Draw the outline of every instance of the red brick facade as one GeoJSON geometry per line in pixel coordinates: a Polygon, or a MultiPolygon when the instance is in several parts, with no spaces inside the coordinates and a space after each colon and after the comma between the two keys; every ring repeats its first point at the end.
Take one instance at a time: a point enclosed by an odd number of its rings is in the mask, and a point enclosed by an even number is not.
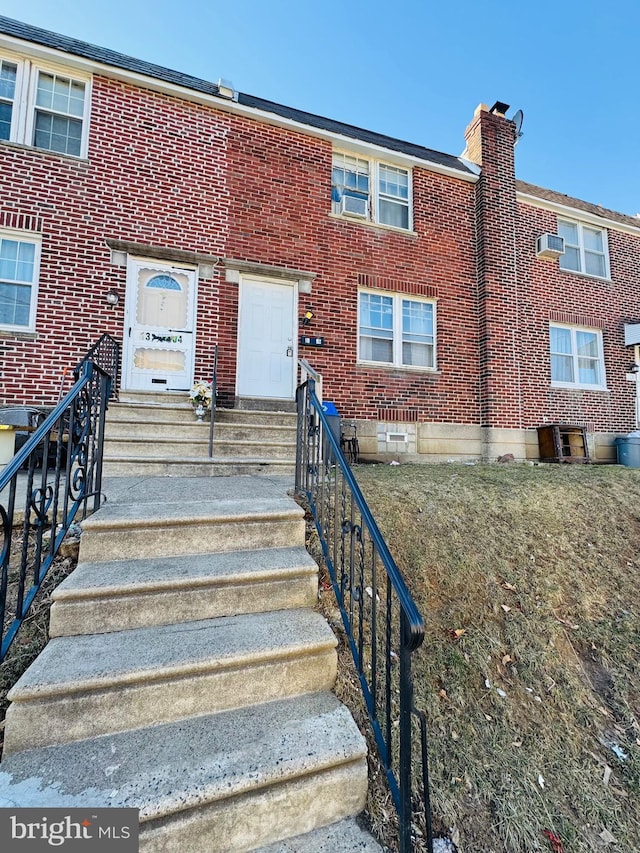
{"type": "MultiPolygon", "coordinates": [[[[345,417],[371,421],[444,424],[523,430],[551,421],[577,422],[601,433],[627,432],[635,426],[635,386],[625,376],[634,351],[624,346],[624,324],[640,321],[636,290],[640,274],[640,221],[601,216],[608,238],[611,280],[562,271],[557,262],[537,259],[534,245],[541,233],[557,233],[561,197],[532,199],[517,189],[514,167],[514,125],[502,115],[480,109],[467,130],[468,156],[481,163],[480,178],[444,169],[415,157],[411,160],[413,223],[407,231],[347,219],[331,211],[332,148],[350,148],[299,124],[273,121],[258,110],[235,109],[233,102],[163,93],[119,78],[117,72],[93,73],[88,158],[80,159],[0,141],[0,233],[42,235],[35,334],[0,329],[0,403],[53,404],[70,381],[62,376],[103,332],[124,338],[124,298],[113,308],[103,298],[110,288],[125,296],[126,267],[114,262],[113,246],[134,245],[149,258],[162,258],[172,251],[210,261],[198,284],[195,376],[209,376],[214,342],[219,344],[219,384],[224,401],[235,397],[239,286],[227,273],[238,261],[256,265],[257,270],[303,270],[312,280],[311,293],[300,292],[298,316],[312,309],[311,334],[324,336],[324,348],[299,350],[323,375],[325,392],[345,417]],[[357,363],[359,288],[434,299],[437,313],[436,370],[412,370],[357,363]],[[597,391],[552,387],[549,346],[550,321],[602,330],[607,390],[597,391]]],[[[565,199],[566,216],[579,221],[585,209],[565,199]]]]}

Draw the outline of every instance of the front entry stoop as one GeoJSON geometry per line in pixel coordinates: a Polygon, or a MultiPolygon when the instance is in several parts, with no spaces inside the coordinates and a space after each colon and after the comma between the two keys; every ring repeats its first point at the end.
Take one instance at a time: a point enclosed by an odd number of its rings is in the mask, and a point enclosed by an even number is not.
{"type": "Polygon", "coordinates": [[[296,436],[296,415],[290,404],[278,401],[269,408],[264,400],[262,409],[257,404],[249,409],[216,408],[213,444],[213,457],[209,457],[210,422],[197,422],[186,394],[155,394],[148,392],[121,392],[119,401],[110,403],[107,413],[104,450],[104,476],[127,476],[131,475],[189,477],[245,475],[253,474],[292,475],[295,468],[296,436]]]}
{"type": "Polygon", "coordinates": [[[380,846],[353,822],[365,803],[367,784],[366,744],[348,711],[331,692],[336,672],[336,641],[330,628],[313,607],[317,600],[317,569],[304,549],[304,513],[286,494],[288,478],[248,476],[223,478],[149,478],[134,476],[104,482],[109,501],[83,524],[79,568],[54,591],[49,644],[10,692],[5,728],[5,750],[0,767],[0,807],[134,807],[140,810],[140,850],[144,853],[314,853],[346,851],[381,852],[380,846]]]}

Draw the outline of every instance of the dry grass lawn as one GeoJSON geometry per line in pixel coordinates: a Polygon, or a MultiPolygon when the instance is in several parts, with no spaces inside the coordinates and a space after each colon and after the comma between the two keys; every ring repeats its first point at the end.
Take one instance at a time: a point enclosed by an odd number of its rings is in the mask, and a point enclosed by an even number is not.
{"type": "MultiPolygon", "coordinates": [[[[549,850],[583,853],[599,850],[638,853],[640,846],[640,471],[616,467],[445,464],[428,466],[359,465],[355,470],[359,483],[423,614],[427,632],[424,644],[414,657],[415,701],[429,718],[431,793],[435,828],[459,841],[460,849],[474,853],[549,850]]],[[[376,802],[371,804],[373,824],[385,822],[375,819],[376,802]]]]}

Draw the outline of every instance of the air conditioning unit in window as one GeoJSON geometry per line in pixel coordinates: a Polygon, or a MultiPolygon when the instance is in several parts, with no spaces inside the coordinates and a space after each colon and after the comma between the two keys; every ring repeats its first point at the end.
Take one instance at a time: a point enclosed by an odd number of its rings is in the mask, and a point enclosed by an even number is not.
{"type": "Polygon", "coordinates": [[[564,238],[556,234],[546,233],[537,238],[536,249],[536,253],[538,258],[556,259],[565,253],[564,238]]]}
{"type": "Polygon", "coordinates": [[[342,196],[340,207],[340,212],[345,215],[360,218],[368,218],[368,199],[364,197],[351,196],[346,194],[342,196]]]}

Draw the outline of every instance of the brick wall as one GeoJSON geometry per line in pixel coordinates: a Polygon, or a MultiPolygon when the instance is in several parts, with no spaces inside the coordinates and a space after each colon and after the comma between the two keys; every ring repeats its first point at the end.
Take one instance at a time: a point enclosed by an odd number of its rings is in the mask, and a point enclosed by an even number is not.
{"type": "Polygon", "coordinates": [[[626,379],[626,372],[633,359],[633,349],[625,349],[623,325],[640,321],[640,305],[637,294],[637,283],[640,279],[640,238],[609,229],[608,233],[611,271],[611,282],[561,270],[558,261],[538,259],[535,253],[536,238],[544,233],[557,233],[557,214],[525,203],[518,207],[518,276],[522,293],[520,335],[524,354],[521,370],[524,425],[533,426],[555,421],[583,424],[591,431],[627,432],[635,427],[635,385],[626,379]],[[602,330],[607,386],[607,391],[573,390],[550,387],[549,322],[560,322],[602,330]]]}
{"type": "MultiPolygon", "coordinates": [[[[57,399],[64,367],[74,366],[91,344],[105,331],[121,340],[123,334],[125,269],[111,265],[107,239],[124,240],[215,255],[223,254],[228,225],[225,152],[229,121],[225,114],[106,78],[94,77],[88,162],[18,146],[0,144],[0,209],[5,217],[36,216],[42,224],[42,252],[35,336],[0,333],[1,372],[0,402],[51,404],[57,399]],[[118,307],[108,307],[103,296],[112,286],[122,295],[118,307]]],[[[203,342],[218,337],[220,280],[201,282],[197,332],[203,342]]],[[[197,371],[204,376],[210,373],[211,351],[198,352],[197,371]]]]}
{"type": "MultiPolygon", "coordinates": [[[[107,240],[118,240],[315,273],[311,295],[300,294],[300,315],[311,305],[314,317],[308,332],[325,337],[326,347],[299,350],[325,378],[325,396],[335,401],[343,417],[394,423],[425,422],[525,429],[552,420],[577,421],[599,431],[626,431],[633,427],[634,386],[624,378],[631,353],[623,347],[623,323],[638,321],[634,289],[640,273],[640,239],[609,230],[612,283],[560,271],[557,263],[535,258],[535,237],[558,229],[554,213],[516,201],[513,167],[513,124],[482,109],[468,128],[468,154],[482,160],[483,174],[478,186],[416,167],[413,171],[413,232],[409,234],[331,215],[331,145],[325,141],[101,77],[94,78],[88,161],[81,161],[10,144],[0,144],[0,226],[42,232],[42,249],[36,335],[0,334],[0,403],[54,403],[59,393],[64,367],[73,366],[104,331],[122,339],[126,269],[112,264],[107,240]],[[437,370],[431,374],[357,364],[357,297],[359,286],[435,299],[437,307],[437,370]],[[548,324],[552,319],[603,328],[608,392],[581,392],[550,388],[548,324]],[[103,295],[113,287],[122,295],[118,307],[108,307],[103,295]]],[[[225,400],[232,399],[235,389],[238,289],[218,266],[211,277],[199,282],[196,377],[210,376],[214,342],[219,342],[219,386],[225,400]]]]}
{"type": "Polygon", "coordinates": [[[310,333],[325,336],[325,348],[299,350],[323,374],[325,397],[334,400],[343,416],[379,419],[380,412],[393,411],[393,419],[473,422],[477,421],[477,345],[475,293],[473,186],[419,169],[413,170],[414,234],[409,234],[331,216],[331,145],[287,130],[265,127],[249,120],[234,119],[229,138],[230,227],[227,256],[318,273],[311,294],[300,296],[300,314],[310,305],[314,314],[310,333]],[[409,372],[357,364],[357,295],[359,286],[431,297],[437,299],[437,373],[409,372]]]}

